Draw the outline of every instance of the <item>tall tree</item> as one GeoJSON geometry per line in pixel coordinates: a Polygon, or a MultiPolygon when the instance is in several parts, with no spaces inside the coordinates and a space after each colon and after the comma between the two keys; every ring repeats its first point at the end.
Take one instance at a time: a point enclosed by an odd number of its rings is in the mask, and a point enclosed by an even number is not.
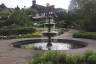
{"type": "Polygon", "coordinates": [[[96,14],[96,0],[74,0],[76,1],[72,0],[69,8],[71,9],[69,9],[71,13],[75,14],[76,17],[75,18],[76,22],[75,20],[75,24],[77,22],[79,26],[83,29],[90,31],[96,31],[96,18],[95,20],[96,14]],[[78,3],[76,5],[73,3],[78,3]],[[77,7],[76,8],[76,6],[77,6],[77,7]]]}

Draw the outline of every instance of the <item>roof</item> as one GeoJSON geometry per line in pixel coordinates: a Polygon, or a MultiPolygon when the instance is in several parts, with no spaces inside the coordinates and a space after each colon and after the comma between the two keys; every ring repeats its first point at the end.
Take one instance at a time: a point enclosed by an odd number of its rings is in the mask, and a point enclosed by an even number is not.
{"type": "Polygon", "coordinates": [[[2,5],[1,3],[0,8],[8,8],[3,4],[2,5]]]}
{"type": "Polygon", "coordinates": [[[32,8],[36,9],[38,12],[44,12],[46,8],[46,7],[41,5],[35,4],[36,5],[32,5],[32,8]]]}
{"type": "Polygon", "coordinates": [[[53,5],[48,7],[36,4],[31,6],[33,7],[31,8],[34,8],[38,10],[39,12],[43,12],[52,11],[54,10],[54,6],[53,5]]]}

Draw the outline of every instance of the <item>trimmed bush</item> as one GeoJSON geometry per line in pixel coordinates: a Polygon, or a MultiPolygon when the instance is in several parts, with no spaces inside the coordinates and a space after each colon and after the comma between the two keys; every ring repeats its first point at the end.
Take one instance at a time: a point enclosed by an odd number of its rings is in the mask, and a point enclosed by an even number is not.
{"type": "Polygon", "coordinates": [[[75,38],[83,38],[92,39],[96,39],[96,34],[83,32],[77,32],[79,33],[74,33],[73,36],[75,38]]]}
{"type": "Polygon", "coordinates": [[[36,37],[37,38],[42,36],[42,34],[38,32],[33,33],[31,34],[32,33],[28,34],[26,34],[14,35],[7,36],[6,40],[7,39],[12,39],[25,38],[32,38],[36,37]]]}
{"type": "Polygon", "coordinates": [[[35,32],[36,30],[33,28],[20,28],[18,29],[4,29],[0,30],[0,36],[1,36],[14,35],[24,34],[31,33],[35,32]]]}

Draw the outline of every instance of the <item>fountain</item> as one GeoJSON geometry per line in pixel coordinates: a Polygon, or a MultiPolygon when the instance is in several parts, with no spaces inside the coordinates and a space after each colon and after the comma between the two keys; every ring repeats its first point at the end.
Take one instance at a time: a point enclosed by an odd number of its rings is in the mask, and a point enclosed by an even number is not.
{"type": "Polygon", "coordinates": [[[58,33],[50,29],[56,24],[53,22],[53,16],[52,18],[53,13],[52,12],[48,12],[47,16],[48,22],[45,23],[45,26],[49,29],[45,32],[43,32],[43,35],[47,37],[48,37],[47,47],[51,47],[52,45],[52,41],[51,43],[52,39],[50,38],[54,36],[58,33]]]}
{"type": "MultiPolygon", "coordinates": [[[[82,48],[88,45],[87,44],[87,43],[81,41],[73,40],[62,39],[58,39],[54,42],[55,39],[53,39],[51,38],[57,35],[55,34],[59,33],[55,31],[51,28],[55,26],[55,23],[53,21],[53,15],[54,13],[49,10],[51,9],[47,10],[46,18],[47,20],[45,24],[44,24],[47,29],[47,31],[43,31],[42,35],[43,34],[46,38],[47,36],[47,39],[43,39],[43,41],[42,43],[42,39],[34,39],[30,40],[18,41],[14,43],[11,44],[15,47],[17,47],[22,48],[20,47],[24,46],[27,47],[25,46],[30,47],[41,47],[43,51],[44,50],[66,50],[75,49],[82,48]]],[[[48,8],[50,8],[49,6],[48,8]]]]}

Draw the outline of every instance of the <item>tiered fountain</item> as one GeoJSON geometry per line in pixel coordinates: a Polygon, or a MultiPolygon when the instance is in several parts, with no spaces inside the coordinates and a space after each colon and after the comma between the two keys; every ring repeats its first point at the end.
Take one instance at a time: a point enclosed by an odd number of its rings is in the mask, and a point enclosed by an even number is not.
{"type": "Polygon", "coordinates": [[[43,32],[43,35],[47,37],[48,37],[47,46],[47,47],[51,47],[52,45],[52,41],[51,37],[55,36],[57,33],[57,32],[52,30],[52,28],[55,24],[53,21],[53,13],[52,12],[48,12],[47,16],[46,16],[48,21],[46,21],[45,25],[48,29],[48,30],[43,32]]]}

